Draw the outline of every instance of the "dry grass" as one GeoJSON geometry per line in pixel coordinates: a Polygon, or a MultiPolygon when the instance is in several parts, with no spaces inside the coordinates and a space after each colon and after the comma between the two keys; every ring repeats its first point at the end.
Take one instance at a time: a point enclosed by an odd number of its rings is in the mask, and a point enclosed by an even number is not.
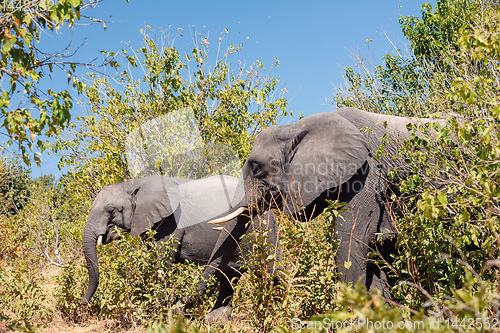
{"type": "MultiPolygon", "coordinates": [[[[61,317],[55,316],[54,317],[53,321],[48,324],[41,327],[39,331],[45,333],[83,333],[98,332],[107,333],[116,332],[139,333],[143,333],[147,332],[147,328],[143,326],[130,327],[128,328],[121,325],[123,324],[116,320],[101,320],[93,318],[84,320],[77,324],[65,321],[61,317]]],[[[248,313],[233,312],[231,320],[223,325],[216,323],[209,325],[205,324],[202,320],[191,321],[203,332],[210,332],[217,328],[227,329],[230,327],[233,332],[252,332],[253,330],[248,319],[248,313]]],[[[0,328],[0,332],[3,333],[1,326],[0,328]]]]}
{"type": "Polygon", "coordinates": [[[121,327],[120,323],[116,321],[110,320],[98,320],[94,319],[83,323],[79,324],[70,323],[59,320],[54,321],[49,324],[41,329],[41,332],[54,333],[77,333],[100,332],[104,333],[111,332],[135,332],[140,333],[147,332],[147,329],[143,327],[139,327],[127,329],[121,327]]]}

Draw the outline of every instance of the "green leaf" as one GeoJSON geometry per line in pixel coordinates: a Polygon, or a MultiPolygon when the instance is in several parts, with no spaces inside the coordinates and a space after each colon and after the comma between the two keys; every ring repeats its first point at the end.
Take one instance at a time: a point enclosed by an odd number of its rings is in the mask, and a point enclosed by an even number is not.
{"type": "Polygon", "coordinates": [[[68,0],[71,5],[76,8],[77,7],[81,5],[82,1],[83,0],[68,0]]]}
{"type": "Polygon", "coordinates": [[[439,192],[438,195],[438,200],[442,205],[446,205],[448,202],[446,192],[439,192]]]}

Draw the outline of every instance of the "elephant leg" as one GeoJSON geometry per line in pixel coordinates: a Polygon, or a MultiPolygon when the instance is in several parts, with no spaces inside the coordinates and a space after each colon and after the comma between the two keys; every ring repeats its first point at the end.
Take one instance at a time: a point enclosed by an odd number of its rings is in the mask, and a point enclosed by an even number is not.
{"type": "Polygon", "coordinates": [[[218,322],[223,323],[227,321],[230,317],[232,312],[232,298],[234,291],[233,284],[237,283],[238,280],[241,275],[242,274],[238,271],[233,270],[232,272],[219,272],[218,277],[219,282],[220,286],[218,297],[212,311],[205,316],[205,320],[208,322],[218,322]]]}
{"type": "Polygon", "coordinates": [[[211,256],[204,270],[203,276],[203,280],[198,287],[198,291],[200,295],[206,292],[208,287],[208,281],[211,277],[215,276],[220,284],[220,289],[217,301],[213,309],[206,317],[206,321],[223,321],[228,320],[232,312],[231,301],[231,297],[233,293],[233,289],[230,282],[232,278],[241,276],[239,272],[234,269],[238,267],[237,263],[240,259],[239,240],[246,230],[246,224],[249,219],[241,216],[231,222],[226,223],[215,245],[211,256]]]}
{"type": "Polygon", "coordinates": [[[366,286],[368,273],[368,259],[369,245],[376,233],[378,223],[380,216],[380,206],[372,195],[363,192],[369,191],[366,187],[349,201],[349,209],[342,213],[342,218],[337,219],[335,228],[336,232],[336,236],[339,243],[336,256],[336,264],[341,275],[342,282],[362,283],[366,286]]]}
{"type": "Polygon", "coordinates": [[[205,316],[205,319],[207,323],[217,322],[222,324],[228,321],[232,313],[232,308],[231,304],[226,306],[222,306],[218,308],[213,310],[205,316]]]}
{"type": "Polygon", "coordinates": [[[245,232],[246,228],[245,225],[247,220],[242,217],[238,217],[238,222],[235,221],[230,224],[227,224],[228,229],[223,229],[215,245],[210,258],[204,269],[203,280],[198,287],[198,291],[201,295],[206,292],[208,285],[208,280],[213,276],[218,276],[221,271],[229,271],[228,266],[234,261],[238,261],[234,259],[239,257],[239,252],[238,241],[245,232]]]}
{"type": "MultiPolygon", "coordinates": [[[[282,254],[278,234],[278,226],[274,214],[270,211],[265,213],[262,219],[256,220],[254,215],[253,225],[248,225],[248,217],[240,216],[234,226],[222,231],[211,258],[204,272],[204,281],[199,287],[199,292],[205,292],[207,285],[207,280],[212,276],[216,276],[220,284],[220,289],[218,298],[211,312],[207,314],[205,318],[209,322],[214,321],[223,322],[228,320],[232,311],[232,296],[234,292],[233,286],[242,274],[241,266],[245,256],[252,255],[252,248],[251,243],[246,240],[241,241],[241,236],[255,228],[269,229],[268,237],[266,241],[272,244],[275,260],[271,262],[267,269],[270,274],[274,274],[278,270],[278,266],[282,259],[282,254]]],[[[275,277],[274,284],[279,283],[279,277],[275,277]]]]}
{"type": "Polygon", "coordinates": [[[348,283],[350,282],[355,283],[361,283],[366,285],[366,280],[368,265],[367,259],[368,247],[363,240],[358,240],[349,232],[344,232],[340,231],[341,236],[340,237],[335,262],[336,260],[337,269],[340,274],[341,281],[348,283]]]}
{"type": "Polygon", "coordinates": [[[359,204],[356,197],[350,203],[351,208],[347,212],[343,213],[344,220],[338,219],[336,225],[337,238],[339,242],[337,250],[336,263],[343,282],[361,283],[366,286],[367,290],[380,290],[385,298],[391,299],[390,286],[394,283],[393,279],[389,278],[385,269],[381,269],[372,259],[368,259],[368,253],[374,251],[378,253],[381,259],[390,265],[392,261],[390,254],[395,252],[395,232],[388,228],[381,230],[380,226],[389,226],[388,222],[383,220],[389,218],[389,215],[382,204],[377,204],[378,199],[372,199],[363,205],[359,204]],[[382,234],[381,240],[374,239],[377,233],[382,234]],[[353,206],[359,209],[353,210],[353,206]],[[375,218],[380,215],[380,219],[375,218]]]}
{"type": "MultiPolygon", "coordinates": [[[[388,270],[387,266],[391,266],[394,259],[390,255],[396,252],[395,244],[396,242],[397,231],[393,224],[391,215],[395,210],[394,203],[389,202],[385,201],[381,205],[381,216],[377,230],[377,238],[370,247],[370,251],[378,253],[379,257],[384,263],[384,267],[380,267],[374,262],[370,262],[368,265],[367,284],[368,290],[377,289],[382,291],[384,297],[391,299],[390,287],[396,282],[396,279],[388,277],[388,270]]],[[[393,191],[393,189],[388,190],[393,191]]]]}
{"type": "MultiPolygon", "coordinates": [[[[377,264],[373,262],[369,262],[367,268],[367,276],[366,285],[368,290],[372,290],[376,289],[381,290],[384,297],[388,299],[392,299],[392,296],[390,292],[390,286],[394,284],[394,279],[389,278],[385,269],[380,268],[377,264]]],[[[371,250],[378,252],[381,258],[389,264],[391,263],[390,253],[394,253],[395,249],[395,242],[392,240],[386,240],[383,244],[375,243],[371,250]]]]}

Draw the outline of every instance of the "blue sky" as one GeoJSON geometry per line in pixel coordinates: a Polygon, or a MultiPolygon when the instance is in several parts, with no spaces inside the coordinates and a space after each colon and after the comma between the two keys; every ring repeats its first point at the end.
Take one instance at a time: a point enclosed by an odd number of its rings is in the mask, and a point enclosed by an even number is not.
{"type": "MultiPolygon", "coordinates": [[[[244,43],[243,51],[232,58],[250,64],[259,59],[268,68],[276,57],[281,64],[271,72],[288,91],[289,108],[297,115],[301,113],[306,115],[333,110],[331,100],[335,89],[342,84],[342,67],[355,65],[352,53],[358,53],[376,65],[381,64],[383,54],[395,53],[394,44],[405,54],[408,43],[402,34],[398,21],[400,15],[420,16],[422,3],[436,1],[403,0],[323,1],[234,1],[203,1],[199,0],[175,1],[132,0],[128,3],[123,0],[105,0],[96,7],[85,11],[84,14],[108,21],[106,30],[98,23],[66,29],[60,33],[43,34],[39,47],[47,51],[62,49],[71,38],[73,46],[84,44],[75,56],[78,61],[87,61],[101,56],[99,50],[118,51],[126,46],[124,42],[130,43],[135,48],[140,47],[142,38],[140,29],[148,25],[154,30],[170,28],[171,32],[183,27],[186,37],[176,40],[175,46],[182,52],[192,49],[193,43],[188,31],[195,30],[205,36],[215,45],[222,29],[230,30],[224,40],[226,45],[244,43]]],[[[33,177],[49,173],[58,177],[62,174],[57,168],[58,156],[44,154],[42,167],[32,166],[33,177]]],[[[42,83],[50,89],[67,89],[64,78],[53,75],[42,83]]],[[[82,114],[81,106],[76,104],[72,115],[82,114]]]]}

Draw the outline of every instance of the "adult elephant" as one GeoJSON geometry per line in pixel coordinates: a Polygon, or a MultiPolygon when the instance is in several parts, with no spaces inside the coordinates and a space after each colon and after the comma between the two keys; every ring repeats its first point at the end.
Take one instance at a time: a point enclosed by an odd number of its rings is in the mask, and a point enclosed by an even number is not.
{"type": "MultiPolygon", "coordinates": [[[[407,118],[366,112],[353,108],[342,108],[332,112],[312,115],[291,124],[267,129],[260,133],[244,166],[242,176],[234,201],[234,207],[241,207],[231,214],[231,218],[246,208],[258,206],[261,211],[273,205],[281,204],[285,213],[301,219],[314,218],[327,207],[326,199],[349,203],[349,209],[341,214],[342,218],[337,219],[335,228],[338,245],[336,263],[344,281],[364,283],[368,289],[381,289],[386,297],[390,297],[385,274],[375,265],[368,261],[368,253],[377,246],[382,253],[390,251],[390,242],[397,233],[386,200],[390,191],[397,191],[397,184],[390,183],[387,178],[388,172],[395,167],[404,169],[404,159],[396,157],[399,145],[410,133],[406,125],[438,121],[434,119],[407,118]],[[381,240],[385,241],[381,248],[381,240]]],[[[215,224],[224,222],[226,217],[209,222],[215,224]]]]}
{"type": "MultiPolygon", "coordinates": [[[[237,244],[240,238],[232,238],[232,244],[218,242],[220,236],[238,232],[238,236],[245,234],[249,227],[249,218],[243,215],[233,218],[225,228],[215,228],[205,222],[222,215],[226,215],[231,209],[230,200],[233,196],[239,179],[228,176],[214,176],[199,180],[187,180],[156,175],[105,186],[95,198],[84,230],[82,242],[89,275],[89,287],[80,303],[86,306],[98,287],[99,272],[96,245],[110,243],[121,232],[130,232],[133,237],[144,235],[148,229],[156,229],[155,239],[158,243],[166,241],[172,236],[176,238],[172,255],[175,262],[189,260],[201,265],[207,265],[215,252],[219,257],[221,243],[225,246],[224,258],[214,267],[210,276],[216,275],[220,284],[220,291],[214,308],[206,317],[208,321],[228,319],[231,313],[231,298],[233,291],[231,280],[241,274],[243,249],[245,245],[237,244]]],[[[275,217],[271,211],[266,216],[266,228],[273,229],[269,241],[279,249],[276,233],[277,229],[275,217]]],[[[206,283],[199,287],[203,292],[206,288],[206,283]]]]}

